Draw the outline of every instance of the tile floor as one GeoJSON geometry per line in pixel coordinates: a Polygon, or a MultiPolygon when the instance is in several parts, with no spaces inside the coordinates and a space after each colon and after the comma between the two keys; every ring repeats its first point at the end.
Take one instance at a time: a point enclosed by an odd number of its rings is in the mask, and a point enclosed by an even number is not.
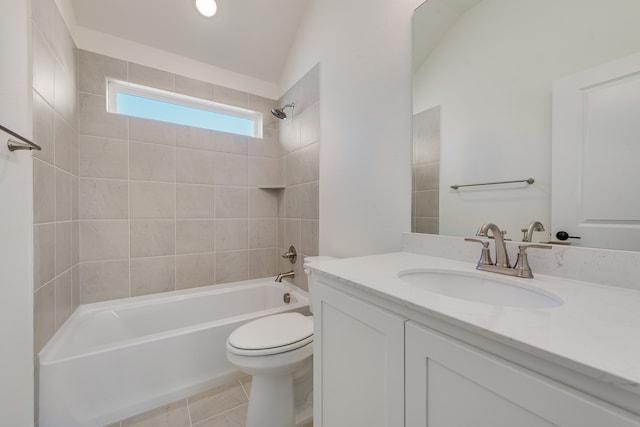
{"type": "MultiPolygon", "coordinates": [[[[229,384],[215,388],[180,401],[175,402],[136,416],[105,427],[245,427],[248,401],[251,385],[251,376],[246,376],[229,384]]],[[[314,427],[311,422],[303,427],[314,427]]]]}

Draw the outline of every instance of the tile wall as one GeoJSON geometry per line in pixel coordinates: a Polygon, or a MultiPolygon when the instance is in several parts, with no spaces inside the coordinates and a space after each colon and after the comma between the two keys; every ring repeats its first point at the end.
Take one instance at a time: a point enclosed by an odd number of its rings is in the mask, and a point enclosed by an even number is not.
{"type": "Polygon", "coordinates": [[[79,280],[78,163],[77,50],[60,13],[53,0],[32,0],[33,77],[33,118],[34,140],[43,147],[42,151],[33,152],[34,188],[34,350],[36,355],[79,304],[79,280]]]}
{"type": "Polygon", "coordinates": [[[279,182],[285,185],[285,189],[279,193],[278,208],[278,241],[279,255],[287,251],[290,245],[295,245],[299,255],[297,262],[293,266],[289,260],[279,256],[279,272],[295,271],[295,276],[292,282],[307,291],[307,278],[302,269],[304,256],[318,256],[319,246],[319,161],[320,127],[319,104],[319,65],[316,65],[279,99],[278,106],[295,103],[294,112],[287,108],[288,120],[279,120],[280,143],[279,148],[279,182]]]}
{"type": "Polygon", "coordinates": [[[423,111],[413,116],[413,173],[412,196],[412,232],[432,234],[439,234],[439,180],[440,158],[440,106],[423,111]]]}

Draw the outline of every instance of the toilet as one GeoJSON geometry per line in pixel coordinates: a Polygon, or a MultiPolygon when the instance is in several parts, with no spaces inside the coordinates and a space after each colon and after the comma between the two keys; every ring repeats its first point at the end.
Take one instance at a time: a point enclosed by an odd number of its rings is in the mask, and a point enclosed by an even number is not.
{"type": "MultiPolygon", "coordinates": [[[[311,422],[312,418],[313,338],[313,318],[296,312],[267,316],[242,325],[231,333],[227,341],[227,360],[241,371],[252,376],[252,382],[247,417],[246,427],[301,427],[311,422]]],[[[334,258],[324,257],[306,257],[304,263],[304,272],[309,275],[308,265],[334,258]]]]}

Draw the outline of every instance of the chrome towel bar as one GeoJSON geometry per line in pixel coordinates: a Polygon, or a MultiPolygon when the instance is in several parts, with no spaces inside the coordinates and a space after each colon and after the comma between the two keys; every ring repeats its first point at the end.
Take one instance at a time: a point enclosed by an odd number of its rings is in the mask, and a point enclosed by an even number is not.
{"type": "Polygon", "coordinates": [[[479,186],[490,185],[498,185],[503,184],[518,183],[525,182],[528,184],[532,184],[536,181],[532,178],[528,178],[528,179],[519,180],[507,181],[492,182],[482,183],[473,184],[459,185],[453,185],[449,188],[456,190],[463,187],[479,186]]]}
{"type": "Polygon", "coordinates": [[[18,141],[10,138],[7,142],[7,146],[10,151],[23,150],[35,150],[39,151],[43,148],[37,144],[25,138],[13,131],[1,125],[0,124],[0,129],[10,135],[18,139],[18,141]]]}

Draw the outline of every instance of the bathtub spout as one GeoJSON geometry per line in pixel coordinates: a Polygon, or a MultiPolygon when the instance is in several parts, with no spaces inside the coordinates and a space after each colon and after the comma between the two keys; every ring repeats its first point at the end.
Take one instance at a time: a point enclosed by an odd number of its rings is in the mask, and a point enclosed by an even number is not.
{"type": "Polygon", "coordinates": [[[290,272],[283,273],[279,273],[276,278],[275,281],[276,282],[281,283],[283,278],[288,278],[286,277],[294,278],[295,276],[295,275],[294,271],[288,271],[290,272]]]}

